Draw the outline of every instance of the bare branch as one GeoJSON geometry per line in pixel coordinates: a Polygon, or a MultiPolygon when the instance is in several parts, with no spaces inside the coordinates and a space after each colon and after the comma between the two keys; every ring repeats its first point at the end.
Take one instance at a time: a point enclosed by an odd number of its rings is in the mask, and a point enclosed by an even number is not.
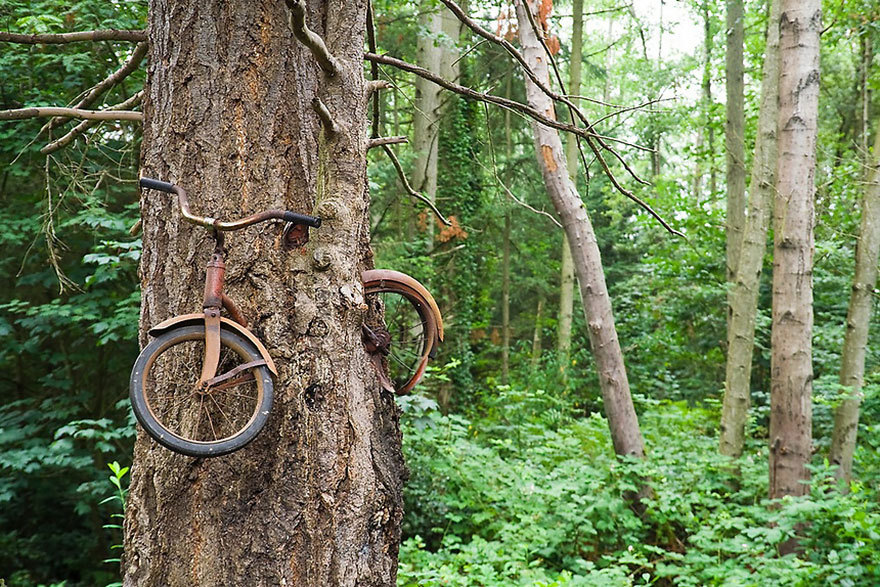
{"type": "Polygon", "coordinates": [[[408,143],[408,138],[405,136],[390,136],[388,137],[377,137],[369,139],[367,145],[368,150],[376,147],[393,144],[401,144],[408,143]]]}
{"type": "MultiPolygon", "coordinates": [[[[99,124],[99,120],[92,119],[90,120],[85,120],[72,129],[66,134],[58,139],[44,146],[40,151],[42,154],[50,154],[66,146],[78,136],[82,134],[87,130],[99,124]]],[[[133,107],[141,102],[143,95],[143,90],[121,103],[109,107],[105,111],[114,111],[125,110],[133,107]]]]}
{"type": "Polygon", "coordinates": [[[327,48],[322,38],[317,34],[309,29],[305,21],[305,6],[301,0],[285,0],[291,14],[290,19],[290,25],[295,37],[309,49],[322,69],[330,76],[335,76],[339,70],[338,62],[332,55],[327,48]]]}
{"type": "Polygon", "coordinates": [[[430,200],[422,194],[414,190],[407,179],[401,164],[391,148],[387,144],[382,146],[395,168],[406,192],[411,196],[421,201],[430,208],[439,221],[448,226],[452,225],[430,200]]]}
{"type": "MultiPolygon", "coordinates": [[[[135,71],[146,54],[148,49],[147,42],[141,42],[136,47],[132,55],[121,67],[99,83],[90,89],[82,99],[72,107],[76,109],[80,109],[87,108],[105,91],[115,85],[135,71]]],[[[51,130],[59,126],[69,119],[59,117],[51,120],[43,126],[40,132],[51,130]]]]}
{"type": "Polygon", "coordinates": [[[475,100],[491,103],[520,113],[549,127],[569,132],[585,137],[596,135],[591,130],[577,127],[548,117],[542,113],[525,104],[510,99],[481,92],[449,81],[421,67],[390,56],[365,53],[364,58],[369,61],[392,66],[398,69],[412,73],[430,81],[448,90],[475,100]]]}
{"type": "Polygon", "coordinates": [[[32,118],[62,116],[70,118],[98,120],[120,120],[143,121],[143,113],[134,111],[84,110],[71,108],[53,107],[32,107],[0,111],[0,120],[16,120],[32,118]]]}
{"type": "Polygon", "coordinates": [[[323,126],[328,133],[333,134],[337,133],[339,130],[338,126],[332,116],[325,104],[317,96],[313,98],[312,105],[319,117],[323,126]]]}
{"type": "Polygon", "coordinates": [[[55,34],[23,34],[0,32],[0,42],[5,42],[25,44],[62,44],[81,41],[117,41],[140,42],[146,41],[146,32],[142,30],[125,30],[107,29],[100,30],[55,34]]]}
{"type": "MultiPolygon", "coordinates": [[[[492,164],[492,172],[496,182],[503,190],[510,199],[524,208],[536,214],[548,217],[558,228],[563,228],[559,221],[549,213],[543,210],[538,210],[527,203],[519,199],[500,178],[498,173],[494,147],[494,143],[491,136],[491,132],[488,132],[487,135],[489,144],[489,148],[492,164]]],[[[488,131],[489,118],[488,105],[484,103],[486,118],[487,129],[488,131]]]]}

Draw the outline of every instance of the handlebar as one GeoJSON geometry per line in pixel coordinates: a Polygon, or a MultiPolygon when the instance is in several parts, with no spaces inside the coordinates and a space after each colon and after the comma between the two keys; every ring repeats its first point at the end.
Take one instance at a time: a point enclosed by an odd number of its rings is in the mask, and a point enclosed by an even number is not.
{"type": "Polygon", "coordinates": [[[188,222],[208,228],[213,228],[220,231],[234,231],[271,219],[278,219],[296,224],[300,224],[316,228],[321,226],[321,218],[289,211],[276,209],[267,210],[235,221],[221,221],[215,218],[194,215],[190,210],[186,192],[179,186],[159,180],[144,177],[139,179],[139,185],[145,189],[152,189],[168,193],[173,193],[177,195],[182,214],[188,222]]]}

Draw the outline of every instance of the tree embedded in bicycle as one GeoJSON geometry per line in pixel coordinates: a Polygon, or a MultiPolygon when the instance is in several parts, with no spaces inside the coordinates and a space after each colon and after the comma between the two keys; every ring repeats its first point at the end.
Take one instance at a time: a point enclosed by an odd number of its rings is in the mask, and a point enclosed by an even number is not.
{"type": "MultiPolygon", "coordinates": [[[[137,420],[155,441],[173,451],[195,457],[219,456],[241,449],[254,439],[266,424],[272,407],[274,379],[278,372],[268,351],[258,337],[248,329],[246,319],[223,290],[226,253],[223,234],[274,219],[289,223],[285,234],[293,232],[300,244],[307,240],[307,229],[321,227],[321,218],[282,210],[267,210],[236,221],[225,222],[215,218],[196,216],[190,211],[186,192],[177,185],[142,177],[140,186],[177,195],[183,219],[212,231],[215,245],[206,269],[203,312],[175,316],[151,328],[149,334],[155,338],[143,349],[133,366],[130,383],[130,397],[137,420]],[[186,380],[164,376],[175,372],[184,372],[186,380]],[[224,309],[230,318],[220,315],[224,309]]],[[[362,328],[362,339],[383,388],[398,394],[407,393],[420,381],[443,336],[442,316],[429,291],[415,279],[398,271],[375,269],[362,272],[365,301],[371,310],[362,328]]]]}

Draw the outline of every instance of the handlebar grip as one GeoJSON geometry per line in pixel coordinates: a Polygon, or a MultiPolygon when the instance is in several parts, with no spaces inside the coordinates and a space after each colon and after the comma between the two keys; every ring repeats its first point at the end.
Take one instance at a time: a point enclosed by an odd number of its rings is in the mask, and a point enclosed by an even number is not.
{"type": "Polygon", "coordinates": [[[174,185],[170,183],[150,178],[142,177],[139,181],[139,185],[143,188],[148,189],[152,189],[169,193],[174,193],[174,185]]]}
{"type": "Polygon", "coordinates": [[[322,222],[321,218],[293,212],[289,211],[285,211],[283,217],[285,221],[297,224],[301,224],[309,226],[313,228],[318,228],[321,226],[322,222]]]}

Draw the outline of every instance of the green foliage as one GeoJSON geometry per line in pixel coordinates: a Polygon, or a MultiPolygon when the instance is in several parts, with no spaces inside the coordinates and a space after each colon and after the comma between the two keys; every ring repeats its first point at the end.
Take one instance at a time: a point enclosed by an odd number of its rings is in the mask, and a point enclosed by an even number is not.
{"type": "MultiPolygon", "coordinates": [[[[481,419],[439,414],[428,404],[409,403],[404,406],[404,445],[411,475],[406,491],[406,515],[399,576],[399,585],[639,585],[646,584],[703,585],[874,585],[880,578],[880,510],[876,486],[856,482],[849,493],[838,492],[831,468],[816,461],[810,495],[773,504],[767,500],[766,447],[753,443],[739,464],[740,477],[716,450],[717,410],[695,408],[679,402],[658,402],[641,416],[649,452],[648,461],[619,461],[613,457],[606,421],[596,414],[578,419],[565,401],[545,392],[530,392],[501,388],[481,419]],[[626,496],[639,489],[639,479],[648,479],[653,493],[633,509],[626,496]],[[779,557],[776,549],[790,537],[800,541],[800,555],[779,557]]],[[[880,470],[872,467],[865,476],[877,480],[880,470]]]]}

